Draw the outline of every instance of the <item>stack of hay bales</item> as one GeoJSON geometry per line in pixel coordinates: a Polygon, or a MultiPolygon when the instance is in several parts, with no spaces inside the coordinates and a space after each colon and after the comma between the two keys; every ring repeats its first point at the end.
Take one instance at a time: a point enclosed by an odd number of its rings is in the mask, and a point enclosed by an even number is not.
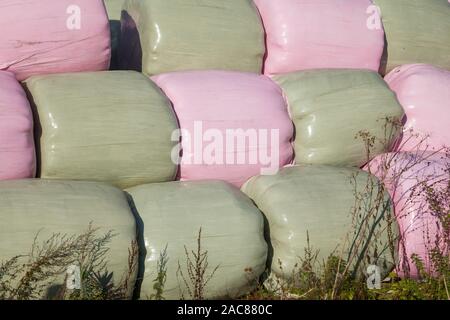
{"type": "MultiPolygon", "coordinates": [[[[438,222],[431,214],[424,197],[414,198],[424,214],[411,224],[412,211],[402,207],[388,178],[392,176],[379,159],[394,155],[402,168],[414,155],[414,148],[401,142],[409,139],[406,131],[402,136],[393,124],[406,120],[407,126],[431,135],[427,143],[439,153],[431,155],[432,163],[425,171],[431,180],[442,176],[448,166],[441,145],[448,144],[449,81],[450,33],[450,5],[444,0],[383,1],[359,0],[209,0],[207,4],[196,0],[80,0],[75,5],[65,0],[11,0],[7,9],[0,12],[0,26],[12,31],[0,34],[0,180],[25,179],[16,181],[0,181],[0,261],[26,252],[38,232],[41,240],[55,233],[80,234],[90,225],[119,233],[109,244],[108,261],[116,283],[128,265],[128,249],[132,240],[139,243],[139,272],[132,272],[128,298],[136,282],[136,295],[147,299],[158,293],[154,286],[162,252],[167,248],[167,284],[162,296],[171,299],[192,297],[188,277],[189,252],[197,250],[200,227],[202,231],[201,247],[208,252],[208,274],[215,273],[202,294],[207,298],[238,297],[252,290],[268,264],[273,276],[289,280],[309,240],[323,260],[337,255],[363,276],[369,263],[380,267],[383,275],[408,261],[412,252],[426,258],[425,244],[418,240],[425,225],[438,222]],[[398,236],[394,213],[400,225],[400,249],[396,249],[398,236]],[[356,227],[364,231],[355,238],[351,235],[356,227]],[[107,71],[113,48],[111,68],[123,71],[107,71]],[[18,81],[23,81],[29,102],[18,81]],[[378,73],[392,72],[383,80],[378,73]],[[369,205],[357,208],[355,201],[369,205]]],[[[402,172],[399,189],[405,194],[411,186],[408,175],[420,176],[421,166],[402,172]]],[[[58,277],[45,285],[45,291],[62,284],[64,269],[58,277]]]]}

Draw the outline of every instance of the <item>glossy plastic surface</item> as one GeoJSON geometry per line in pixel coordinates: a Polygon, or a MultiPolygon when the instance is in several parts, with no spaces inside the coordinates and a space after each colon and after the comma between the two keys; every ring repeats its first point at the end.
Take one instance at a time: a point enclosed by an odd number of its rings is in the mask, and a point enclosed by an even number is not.
{"type": "Polygon", "coordinates": [[[110,56],[110,33],[107,14],[102,0],[8,0],[2,0],[0,6],[0,33],[0,69],[14,72],[18,80],[24,80],[33,75],[69,72],[106,70],[109,66],[110,56]]]}
{"type": "Polygon", "coordinates": [[[153,82],[143,75],[132,71],[84,73],[32,77],[26,83],[34,101],[42,130],[40,138],[40,174],[41,178],[81,180],[108,182],[122,188],[129,187],[144,183],[169,181],[175,178],[177,167],[171,158],[172,148],[176,146],[176,142],[171,141],[171,135],[177,128],[176,119],[168,100],[153,82]]]}
{"type": "MultiPolygon", "coordinates": [[[[443,154],[438,153],[433,155],[429,152],[401,152],[381,155],[376,158],[366,166],[365,171],[370,169],[372,173],[382,179],[391,195],[395,206],[395,211],[401,234],[402,241],[399,246],[400,261],[398,267],[398,274],[403,277],[407,276],[418,277],[419,273],[411,258],[412,254],[416,254],[422,259],[427,270],[432,272],[431,267],[429,252],[436,247],[436,240],[441,239],[442,225],[439,229],[439,221],[435,214],[429,208],[429,204],[426,196],[419,184],[423,182],[437,190],[446,187],[445,183],[448,179],[448,175],[449,159],[443,154]]],[[[441,250],[446,248],[442,245],[441,250]]]]}
{"type": "MultiPolygon", "coordinates": [[[[58,233],[62,235],[73,236],[79,236],[85,233],[91,223],[93,228],[99,228],[95,235],[99,237],[112,230],[115,235],[107,246],[109,250],[106,255],[108,271],[112,274],[112,279],[117,286],[128,270],[128,250],[131,246],[133,240],[136,240],[136,230],[135,221],[123,192],[113,187],[103,184],[88,182],[50,181],[33,179],[31,180],[0,181],[0,261],[5,261],[15,256],[29,254],[35,238],[38,234],[37,242],[40,246],[54,234],[58,233]]],[[[48,287],[56,285],[64,285],[65,271],[60,276],[48,283],[48,287]]],[[[136,277],[136,273],[132,273],[130,281],[132,284],[136,277]]],[[[131,297],[133,287],[129,289],[128,296],[131,297]]]]}
{"type": "Polygon", "coordinates": [[[291,143],[293,136],[293,126],[287,112],[287,108],[279,87],[265,76],[248,73],[217,71],[200,71],[196,72],[182,72],[159,75],[152,78],[171,100],[182,130],[182,145],[183,153],[180,171],[181,180],[221,179],[240,187],[248,178],[261,173],[262,169],[279,168],[291,162],[293,154],[291,143]],[[256,156],[256,161],[251,162],[251,154],[256,156]]]}
{"type": "Polygon", "coordinates": [[[362,138],[356,136],[362,132],[369,132],[377,141],[371,150],[372,156],[388,151],[389,143],[397,134],[386,134],[386,117],[400,119],[403,115],[403,111],[394,94],[378,74],[370,71],[344,69],[335,71],[330,69],[298,72],[277,76],[273,78],[283,89],[288,101],[290,113],[296,128],[295,149],[296,163],[325,164],[332,165],[355,166],[359,167],[367,162],[366,144],[362,138]]]}
{"type": "Polygon", "coordinates": [[[141,299],[149,298],[154,292],[154,280],[157,276],[157,263],[160,258],[160,253],[167,247],[167,281],[164,288],[163,296],[167,299],[191,299],[181,275],[177,272],[179,264],[184,277],[188,276],[185,246],[189,253],[189,258],[194,262],[191,250],[197,252],[197,240],[200,228],[202,229],[201,244],[202,253],[207,251],[208,267],[205,274],[207,278],[218,265],[217,271],[205,288],[204,298],[208,299],[237,297],[247,293],[254,288],[254,280],[265,271],[267,255],[267,245],[264,239],[264,229],[263,216],[248,198],[232,185],[219,181],[198,181],[194,182],[176,182],[144,185],[126,190],[131,194],[144,226],[144,240],[146,249],[145,272],[140,295],[141,299]],[[245,272],[251,268],[251,273],[245,272]]]}
{"type": "Polygon", "coordinates": [[[346,68],[367,69],[378,71],[384,46],[384,33],[382,27],[370,0],[254,0],[261,14],[267,36],[267,57],[265,63],[265,74],[278,74],[308,69],[329,68],[346,68]]]}
{"type": "Polygon", "coordinates": [[[387,40],[387,52],[384,56],[382,63],[382,70],[383,74],[391,71],[396,67],[406,64],[419,63],[425,63],[430,64],[450,70],[450,3],[446,0],[374,0],[375,4],[380,7],[387,40]]]}
{"type": "Polygon", "coordinates": [[[124,7],[127,13],[123,18],[122,25],[122,34],[121,51],[128,55],[130,51],[141,51],[135,58],[142,61],[123,61],[131,58],[121,56],[121,65],[137,67],[142,67],[142,72],[150,76],[157,74],[176,71],[219,69],[261,73],[265,50],[264,39],[264,30],[258,13],[251,0],[235,0],[231,1],[215,0],[202,1],[194,0],[127,0],[124,7]]]}
{"type": "Polygon", "coordinates": [[[14,74],[0,71],[0,180],[11,179],[30,178],[35,176],[36,164],[35,150],[33,136],[33,116],[25,92],[15,78],[14,74]]]}
{"type": "Polygon", "coordinates": [[[396,68],[384,78],[396,94],[405,111],[406,115],[405,131],[403,136],[403,140],[400,146],[404,151],[416,151],[417,148],[431,150],[439,150],[444,147],[450,147],[450,71],[440,69],[430,65],[420,64],[406,65],[396,68]]]}
{"type": "MultiPolygon", "coordinates": [[[[338,256],[342,253],[347,260],[349,244],[344,245],[347,236],[352,234],[356,227],[351,227],[353,222],[357,226],[360,221],[357,217],[352,217],[351,211],[355,204],[355,193],[368,198],[364,201],[372,201],[376,198],[377,182],[375,178],[358,169],[333,167],[329,166],[295,166],[285,168],[276,175],[270,176],[258,176],[251,179],[241,188],[255,203],[268,219],[271,243],[273,248],[272,271],[281,278],[290,278],[296,269],[295,265],[302,262],[299,257],[304,257],[305,250],[308,246],[308,233],[310,242],[315,250],[319,250],[317,261],[321,262],[325,260],[332,254],[338,256]],[[373,198],[365,191],[366,186],[374,186],[373,198]]],[[[374,213],[367,220],[367,213],[362,210],[360,219],[366,219],[376,231],[372,236],[367,235],[367,242],[370,248],[369,252],[374,253],[374,244],[378,246],[379,259],[372,262],[381,268],[382,274],[386,275],[394,266],[395,259],[386,247],[388,243],[387,224],[387,214],[380,208],[378,213],[374,213]],[[370,241],[376,235],[378,241],[370,241]]],[[[397,227],[392,226],[393,235],[397,232],[397,227]]],[[[385,194],[385,200],[389,200],[389,195],[385,194]]]]}

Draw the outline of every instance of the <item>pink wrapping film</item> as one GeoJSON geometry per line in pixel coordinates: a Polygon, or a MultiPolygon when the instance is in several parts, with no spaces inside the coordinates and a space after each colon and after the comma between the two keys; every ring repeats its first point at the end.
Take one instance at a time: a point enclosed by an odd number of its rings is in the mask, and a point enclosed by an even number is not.
{"type": "Polygon", "coordinates": [[[390,87],[396,94],[405,111],[406,117],[405,130],[400,148],[405,151],[409,151],[417,149],[439,150],[445,147],[450,147],[450,118],[448,115],[450,111],[450,71],[440,69],[430,65],[419,64],[401,66],[396,68],[384,78],[390,87]]]}
{"type": "Polygon", "coordinates": [[[367,69],[378,71],[384,47],[384,33],[378,8],[369,0],[254,0],[262,17],[267,36],[267,55],[265,63],[265,74],[277,74],[309,69],[330,68],[342,68],[367,69]]]}
{"type": "Polygon", "coordinates": [[[0,5],[0,55],[0,70],[15,72],[17,80],[24,80],[33,75],[70,72],[106,70],[109,66],[110,56],[110,32],[107,14],[102,0],[1,0],[0,5]]]}
{"type": "Polygon", "coordinates": [[[291,141],[293,137],[293,125],[289,117],[281,89],[267,77],[255,74],[220,71],[195,71],[191,72],[180,72],[158,75],[152,78],[161,88],[171,100],[182,130],[181,134],[182,159],[180,167],[180,180],[218,179],[227,181],[240,187],[250,177],[261,174],[273,174],[282,166],[291,163],[293,156],[291,141]]]}
{"type": "Polygon", "coordinates": [[[394,203],[396,217],[400,227],[401,239],[399,243],[399,253],[398,274],[403,277],[410,276],[415,278],[420,276],[411,256],[415,254],[423,261],[426,268],[429,272],[434,273],[430,259],[429,252],[438,246],[441,250],[448,250],[443,239],[443,227],[436,212],[430,209],[429,201],[436,196],[431,194],[427,195],[424,186],[431,186],[434,190],[441,192],[447,187],[450,164],[449,155],[442,153],[415,151],[417,152],[404,152],[384,154],[377,157],[366,166],[365,171],[370,167],[371,172],[383,181],[391,196],[394,203]]]}
{"type": "Polygon", "coordinates": [[[0,180],[28,178],[34,177],[36,168],[35,151],[33,137],[33,118],[29,103],[25,93],[21,86],[17,81],[12,73],[0,71],[0,180]]]}

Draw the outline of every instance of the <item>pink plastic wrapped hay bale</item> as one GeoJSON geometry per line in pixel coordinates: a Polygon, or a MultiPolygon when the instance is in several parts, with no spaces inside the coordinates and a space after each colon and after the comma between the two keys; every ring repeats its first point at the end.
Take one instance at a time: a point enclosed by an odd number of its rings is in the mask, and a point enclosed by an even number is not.
{"type": "Polygon", "coordinates": [[[34,141],[33,140],[33,119],[31,109],[25,93],[21,86],[17,81],[12,73],[0,71],[0,180],[28,178],[34,177],[36,168],[34,141]]]}
{"type": "Polygon", "coordinates": [[[182,159],[180,166],[180,180],[220,179],[240,187],[247,179],[255,175],[276,173],[278,169],[292,161],[293,153],[291,142],[293,138],[293,128],[281,90],[273,81],[265,76],[247,73],[220,71],[193,71],[191,72],[178,72],[159,75],[152,78],[171,100],[179,121],[181,131],[178,137],[174,134],[173,139],[181,138],[182,159]]]}
{"type": "Polygon", "coordinates": [[[424,64],[414,64],[397,67],[384,78],[390,87],[396,94],[405,111],[406,117],[405,130],[400,148],[405,151],[409,151],[417,149],[439,150],[445,147],[450,147],[450,71],[424,64]]]}
{"type": "Polygon", "coordinates": [[[254,0],[262,17],[267,36],[267,57],[265,63],[265,74],[277,74],[309,69],[330,68],[346,68],[367,69],[378,71],[384,47],[384,33],[378,10],[370,0],[254,0]]]}
{"type": "Polygon", "coordinates": [[[439,207],[429,205],[437,200],[444,208],[448,208],[449,204],[450,159],[450,154],[422,151],[414,152],[405,152],[391,153],[380,155],[367,165],[365,169],[376,175],[385,185],[391,195],[394,204],[396,217],[399,224],[401,236],[398,247],[400,260],[398,266],[398,274],[403,277],[418,277],[419,273],[412,257],[416,254],[422,261],[427,271],[435,273],[435,267],[431,261],[430,252],[438,247],[444,254],[447,250],[445,236],[445,226],[442,222],[447,212],[437,209],[439,207]]]}
{"type": "Polygon", "coordinates": [[[108,18],[105,7],[102,0],[1,0],[0,5],[0,55],[0,70],[11,71],[15,73],[18,80],[24,80],[33,75],[69,72],[106,70],[109,66],[110,56],[110,32],[108,18]]]}

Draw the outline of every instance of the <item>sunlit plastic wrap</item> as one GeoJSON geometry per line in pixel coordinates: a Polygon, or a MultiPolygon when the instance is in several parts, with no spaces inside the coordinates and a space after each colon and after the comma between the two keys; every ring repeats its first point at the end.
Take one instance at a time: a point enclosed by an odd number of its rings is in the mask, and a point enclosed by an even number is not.
{"type": "Polygon", "coordinates": [[[154,280],[158,275],[158,263],[166,262],[166,281],[162,295],[166,299],[193,299],[195,282],[188,273],[194,269],[187,267],[188,259],[195,264],[195,259],[192,252],[200,252],[199,260],[206,259],[208,266],[205,270],[205,260],[201,264],[201,269],[205,272],[203,278],[196,278],[203,283],[210,278],[203,292],[203,299],[231,298],[243,295],[254,289],[255,281],[265,270],[267,257],[267,245],[264,239],[264,224],[262,214],[245,195],[236,188],[222,181],[196,181],[194,182],[175,182],[143,185],[126,190],[131,195],[137,212],[143,223],[143,234],[145,246],[145,270],[140,295],[141,300],[151,298],[155,291],[154,280]],[[200,248],[198,242],[200,227],[201,229],[200,248]]]}
{"type": "Polygon", "coordinates": [[[110,20],[120,20],[121,18],[121,13],[123,5],[125,1],[126,0],[104,0],[109,19],[110,20]]]}
{"type": "Polygon", "coordinates": [[[294,166],[285,168],[276,175],[270,176],[257,176],[249,180],[241,189],[255,202],[267,219],[273,253],[271,259],[272,271],[277,277],[288,279],[298,272],[301,259],[305,257],[305,251],[308,247],[308,239],[314,253],[318,251],[317,262],[322,263],[332,255],[351,265],[351,269],[357,269],[365,273],[368,262],[379,267],[381,276],[386,275],[395,266],[396,256],[395,246],[398,229],[392,219],[389,195],[379,190],[377,179],[358,169],[307,165],[309,166],[294,166]]]}
{"type": "Polygon", "coordinates": [[[34,177],[36,168],[36,161],[33,134],[33,118],[29,103],[24,91],[12,73],[0,71],[0,180],[27,178],[34,177]]]}
{"type": "Polygon", "coordinates": [[[382,62],[382,70],[383,74],[389,72],[398,66],[415,63],[426,63],[441,67],[450,70],[450,3],[446,0],[374,0],[374,3],[380,7],[387,40],[386,52],[382,62]]]}
{"type": "MultiPolygon", "coordinates": [[[[34,242],[36,245],[33,259],[37,258],[39,248],[48,248],[43,244],[54,235],[59,233],[59,239],[64,235],[68,241],[71,236],[80,236],[88,231],[90,224],[97,237],[101,237],[111,231],[114,235],[106,246],[108,250],[105,256],[105,260],[111,281],[118,286],[126,274],[130,274],[130,284],[136,279],[137,270],[128,267],[129,250],[136,239],[136,229],[134,217],[128,205],[125,194],[116,188],[103,184],[88,182],[49,181],[35,179],[31,180],[0,181],[0,261],[5,261],[19,255],[29,255],[34,242]]],[[[45,289],[42,293],[42,298],[52,298],[52,294],[61,290],[55,290],[65,286],[66,269],[60,275],[54,279],[50,277],[40,284],[45,284],[45,289]]],[[[74,265],[80,267],[81,261],[73,261],[67,268],[74,265]]],[[[132,297],[132,285],[128,291],[128,297],[132,297]]],[[[137,262],[137,256],[132,259],[137,262]]],[[[27,257],[23,257],[27,263],[27,257]]]]}
{"type": "Polygon", "coordinates": [[[82,73],[32,77],[25,83],[32,97],[41,126],[38,138],[40,150],[40,177],[52,179],[86,180],[108,182],[120,187],[124,188],[144,183],[169,181],[175,178],[177,167],[172,160],[171,153],[177,142],[171,140],[172,133],[177,129],[176,118],[167,99],[152,81],[135,71],[120,71],[108,72],[82,73]]]}
{"type": "Polygon", "coordinates": [[[366,138],[376,138],[374,144],[370,149],[370,157],[382,153],[389,149],[391,143],[399,133],[398,126],[394,123],[403,117],[403,111],[394,94],[379,75],[375,72],[359,70],[316,70],[292,73],[274,77],[275,81],[280,84],[287,98],[291,116],[296,128],[295,149],[296,163],[325,164],[331,165],[358,166],[364,165],[368,158],[366,138]]]}
{"type": "Polygon", "coordinates": [[[33,75],[70,72],[107,70],[110,60],[110,33],[107,14],[102,0],[2,0],[0,4],[0,63],[0,70],[13,71],[16,75],[17,79],[24,80],[33,75]]]}
{"type": "Polygon", "coordinates": [[[265,50],[264,39],[264,30],[256,8],[251,0],[235,0],[231,1],[215,0],[202,1],[192,0],[126,0],[124,7],[125,12],[122,18],[122,38],[120,52],[120,68],[139,70],[148,75],[152,75],[175,71],[219,69],[261,73],[265,50]]]}
{"type": "Polygon", "coordinates": [[[180,180],[221,179],[240,187],[248,178],[263,172],[273,173],[283,166],[291,162],[293,155],[291,141],[293,137],[293,128],[281,90],[271,79],[261,75],[223,71],[195,71],[163,74],[152,78],[171,100],[180,124],[182,155],[180,170],[180,180]]]}
{"type": "Polygon", "coordinates": [[[277,74],[309,69],[328,68],[346,68],[367,69],[378,71],[384,46],[384,33],[377,9],[370,0],[254,0],[261,14],[267,36],[267,55],[265,63],[265,74],[277,74]]]}
{"type": "Polygon", "coordinates": [[[448,203],[450,172],[450,154],[416,151],[384,154],[379,156],[369,163],[365,168],[380,178],[386,186],[392,196],[395,207],[395,211],[401,234],[401,240],[399,246],[399,254],[398,275],[405,277],[420,277],[417,266],[411,257],[415,254],[424,263],[425,270],[433,274],[437,271],[432,261],[432,252],[438,249],[445,254],[449,249],[445,237],[443,221],[448,213],[439,209],[446,210],[448,203]]]}
{"type": "Polygon", "coordinates": [[[450,147],[450,71],[423,64],[414,64],[397,67],[385,77],[385,80],[396,94],[405,111],[406,119],[405,127],[402,141],[398,146],[405,151],[416,151],[417,149],[438,151],[444,147],[450,147]]]}

